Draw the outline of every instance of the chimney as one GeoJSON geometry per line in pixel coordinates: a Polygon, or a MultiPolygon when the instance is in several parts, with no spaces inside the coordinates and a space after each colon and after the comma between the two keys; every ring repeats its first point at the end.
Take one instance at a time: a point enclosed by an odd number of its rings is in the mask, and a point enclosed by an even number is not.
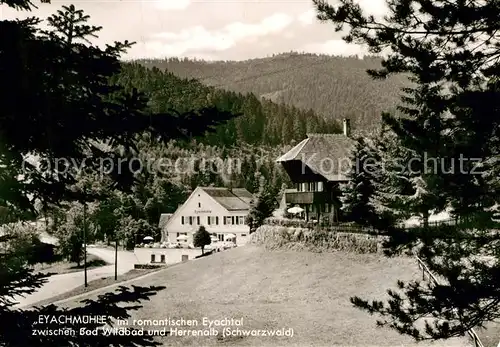
{"type": "Polygon", "coordinates": [[[350,125],[350,119],[346,118],[344,118],[343,121],[343,132],[345,136],[349,137],[351,132],[350,125]]]}

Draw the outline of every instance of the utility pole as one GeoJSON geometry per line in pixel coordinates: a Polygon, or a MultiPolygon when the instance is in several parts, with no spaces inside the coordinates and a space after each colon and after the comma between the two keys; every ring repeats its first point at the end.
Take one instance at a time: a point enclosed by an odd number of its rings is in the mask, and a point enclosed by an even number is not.
{"type": "MultiPolygon", "coordinates": [[[[118,252],[118,238],[119,237],[115,236],[115,282],[117,279],[117,264],[118,254],[117,256],[118,252]]],[[[116,236],[116,233],[115,234],[116,236]]]]}
{"type": "Polygon", "coordinates": [[[83,233],[84,253],[84,284],[86,288],[88,286],[87,277],[87,242],[86,238],[87,228],[86,207],[86,202],[84,202],[83,209],[83,220],[84,224],[83,233]]]}

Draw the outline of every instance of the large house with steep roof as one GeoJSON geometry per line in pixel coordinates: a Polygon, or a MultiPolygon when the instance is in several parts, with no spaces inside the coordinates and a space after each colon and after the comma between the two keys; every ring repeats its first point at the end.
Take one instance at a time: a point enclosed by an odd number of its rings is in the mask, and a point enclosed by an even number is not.
{"type": "Polygon", "coordinates": [[[162,242],[179,242],[189,244],[193,242],[193,234],[198,230],[200,226],[204,226],[210,234],[215,235],[220,241],[233,240],[239,245],[246,243],[249,236],[249,227],[247,224],[247,216],[250,210],[250,204],[254,196],[244,188],[202,187],[197,187],[191,194],[187,200],[170,216],[163,216],[163,220],[161,224],[162,234],[162,242]]]}
{"type": "Polygon", "coordinates": [[[307,220],[325,220],[333,222],[338,220],[338,213],[341,206],[339,199],[339,184],[348,182],[347,174],[351,167],[351,156],[355,143],[350,134],[350,125],[348,119],[344,119],[344,134],[307,134],[307,138],[305,139],[279,158],[277,160],[283,167],[295,185],[295,189],[287,189],[282,198],[282,208],[297,206],[303,208],[307,220]]]}

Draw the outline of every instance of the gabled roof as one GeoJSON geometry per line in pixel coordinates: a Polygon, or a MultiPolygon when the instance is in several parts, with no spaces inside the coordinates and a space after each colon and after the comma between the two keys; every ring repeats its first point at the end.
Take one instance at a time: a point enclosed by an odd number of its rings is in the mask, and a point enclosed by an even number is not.
{"type": "Polygon", "coordinates": [[[252,194],[243,188],[233,188],[231,193],[231,189],[220,187],[197,187],[182,205],[181,204],[173,214],[167,218],[163,216],[168,214],[161,214],[159,224],[162,225],[162,218],[166,220],[162,229],[167,229],[169,223],[171,223],[190,199],[200,190],[202,190],[218,203],[229,211],[244,211],[250,209],[250,200],[254,198],[252,194]]]}
{"type": "Polygon", "coordinates": [[[225,208],[230,211],[242,210],[246,210],[250,209],[250,202],[253,198],[253,195],[244,188],[235,188],[231,189],[222,187],[198,187],[219,203],[221,205],[225,208]]]}
{"type": "Polygon", "coordinates": [[[171,218],[173,214],[171,213],[162,213],[160,216],[159,225],[158,225],[160,229],[163,229],[167,223],[170,218],[171,218]]]}
{"type": "Polygon", "coordinates": [[[350,168],[349,161],[351,157],[351,151],[354,147],[355,141],[351,138],[342,134],[316,134],[307,134],[308,137],[278,159],[277,162],[299,161],[306,165],[315,173],[321,175],[330,181],[342,181],[347,180],[346,175],[350,168]]]}
{"type": "Polygon", "coordinates": [[[248,191],[244,188],[233,188],[232,191],[233,195],[234,194],[249,205],[254,198],[254,196],[248,191]]]}

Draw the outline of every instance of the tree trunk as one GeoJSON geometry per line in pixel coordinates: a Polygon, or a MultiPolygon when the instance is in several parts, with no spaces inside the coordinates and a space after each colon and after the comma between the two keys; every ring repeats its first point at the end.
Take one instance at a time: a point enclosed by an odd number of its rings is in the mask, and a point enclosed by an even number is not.
{"type": "Polygon", "coordinates": [[[202,251],[202,255],[204,255],[204,246],[202,246],[201,249],[202,251]]]}

